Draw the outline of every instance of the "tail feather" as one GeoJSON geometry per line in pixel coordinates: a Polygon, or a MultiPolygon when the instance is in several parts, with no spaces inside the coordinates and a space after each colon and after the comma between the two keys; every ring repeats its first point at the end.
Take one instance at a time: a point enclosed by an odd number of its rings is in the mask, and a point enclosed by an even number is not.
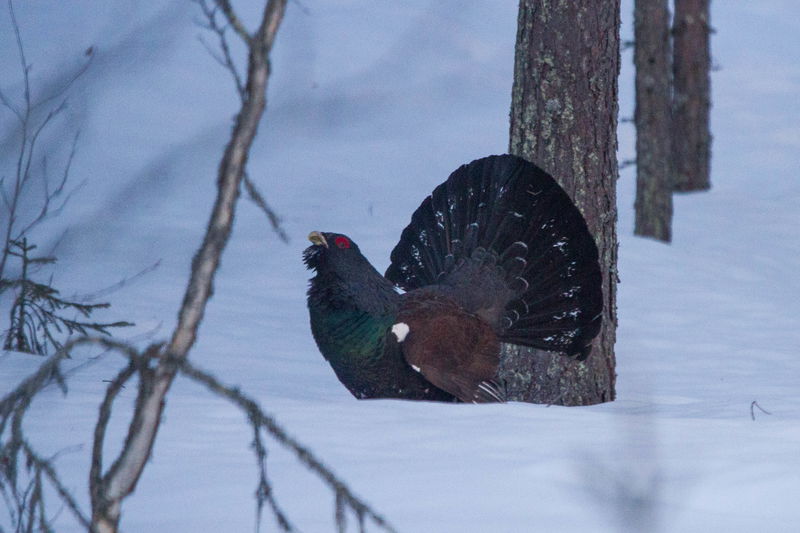
{"type": "Polygon", "coordinates": [[[465,295],[465,300],[483,307],[502,310],[495,319],[500,340],[583,357],[588,354],[586,347],[599,330],[602,307],[601,279],[597,248],[581,214],[555,180],[536,166],[513,155],[487,157],[460,167],[420,205],[392,253],[386,277],[406,291],[443,282],[465,295]],[[490,294],[476,300],[474,293],[482,290],[490,294]]]}

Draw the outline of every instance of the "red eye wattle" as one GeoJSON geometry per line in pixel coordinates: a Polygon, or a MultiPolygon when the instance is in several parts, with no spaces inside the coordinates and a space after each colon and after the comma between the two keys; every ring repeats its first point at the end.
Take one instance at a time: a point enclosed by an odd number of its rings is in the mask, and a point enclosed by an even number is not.
{"type": "Polygon", "coordinates": [[[350,248],[350,242],[346,237],[340,236],[335,238],[334,242],[337,247],[341,249],[346,249],[350,248]]]}

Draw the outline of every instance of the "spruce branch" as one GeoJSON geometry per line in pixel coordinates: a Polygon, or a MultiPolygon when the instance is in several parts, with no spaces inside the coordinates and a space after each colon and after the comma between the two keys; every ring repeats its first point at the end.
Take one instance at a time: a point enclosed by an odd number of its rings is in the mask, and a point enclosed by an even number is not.
{"type": "Polygon", "coordinates": [[[61,298],[58,290],[52,287],[52,280],[47,284],[39,283],[29,278],[30,265],[54,263],[55,259],[51,257],[31,257],[30,254],[37,246],[28,244],[27,239],[20,241],[12,241],[8,254],[19,259],[22,263],[20,279],[6,280],[3,288],[15,288],[17,293],[10,311],[10,326],[5,333],[4,348],[24,352],[45,355],[52,349],[57,350],[63,346],[64,336],[68,337],[76,334],[85,336],[93,332],[110,335],[110,328],[126,327],[134,325],[126,321],[119,321],[104,323],[67,317],[63,313],[76,312],[87,320],[94,311],[110,307],[109,303],[88,303],[61,298]]]}

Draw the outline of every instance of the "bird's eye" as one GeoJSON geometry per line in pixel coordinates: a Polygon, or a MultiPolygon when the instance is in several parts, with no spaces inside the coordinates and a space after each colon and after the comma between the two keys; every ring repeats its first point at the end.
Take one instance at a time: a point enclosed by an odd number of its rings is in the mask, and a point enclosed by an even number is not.
{"type": "Polygon", "coordinates": [[[334,242],[337,247],[341,249],[346,249],[350,248],[350,242],[346,237],[340,236],[335,238],[334,242]]]}

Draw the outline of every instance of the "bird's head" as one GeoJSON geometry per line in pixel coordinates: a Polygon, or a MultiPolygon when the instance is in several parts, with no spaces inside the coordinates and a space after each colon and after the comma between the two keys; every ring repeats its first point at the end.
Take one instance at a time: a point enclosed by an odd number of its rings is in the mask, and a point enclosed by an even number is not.
{"type": "Polygon", "coordinates": [[[312,245],[303,251],[303,259],[308,269],[315,271],[316,275],[310,280],[309,291],[309,306],[321,304],[341,308],[354,308],[368,313],[383,314],[396,310],[398,295],[393,285],[376,270],[361,253],[357,245],[346,235],[335,233],[314,231],[307,236],[312,245]]]}
{"type": "Polygon", "coordinates": [[[357,269],[360,264],[366,262],[357,245],[347,236],[336,233],[312,231],[307,238],[313,244],[303,251],[303,260],[308,268],[317,271],[333,271],[339,273],[343,273],[350,270],[357,269]]]}

